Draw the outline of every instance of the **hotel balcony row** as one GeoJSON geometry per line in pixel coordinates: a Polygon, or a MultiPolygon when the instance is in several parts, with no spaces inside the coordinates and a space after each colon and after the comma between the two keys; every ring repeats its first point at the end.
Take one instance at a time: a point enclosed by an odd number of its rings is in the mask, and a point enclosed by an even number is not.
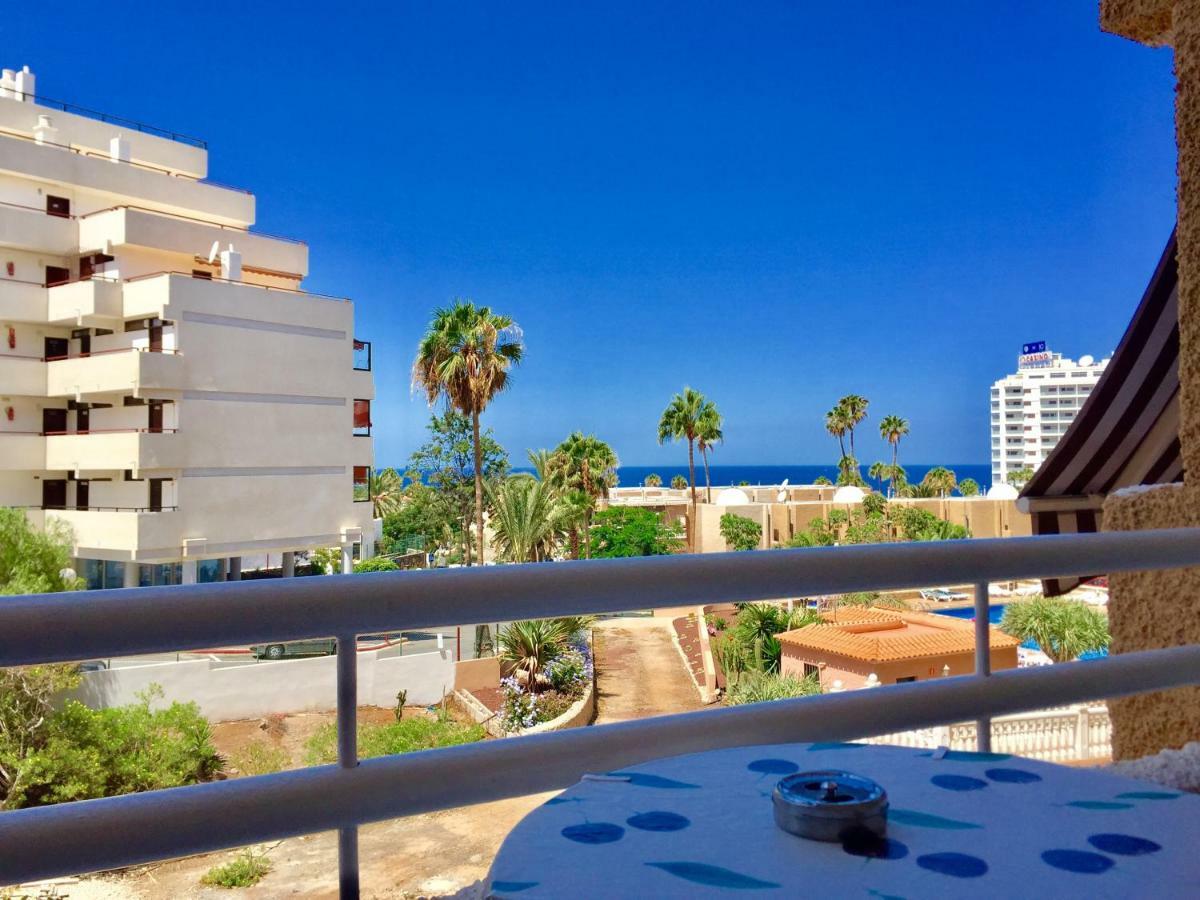
{"type": "Polygon", "coordinates": [[[70,526],[80,553],[89,556],[107,552],[126,558],[132,552],[136,556],[138,548],[180,548],[184,523],[179,510],[170,507],[154,510],[147,508],[102,508],[74,509],[26,509],[26,517],[34,527],[43,528],[48,521],[59,520],[70,526]]]}
{"type": "Polygon", "coordinates": [[[100,352],[73,358],[49,359],[0,354],[0,384],[6,394],[33,397],[64,397],[78,400],[87,396],[105,394],[130,394],[138,396],[147,391],[175,394],[185,387],[186,373],[182,357],[173,351],[149,352],[134,347],[119,350],[100,352]]]}
{"type": "Polygon", "coordinates": [[[292,239],[253,232],[218,221],[128,205],[117,206],[76,216],[72,214],[69,199],[47,196],[46,208],[5,201],[0,203],[0,245],[33,252],[70,256],[79,253],[101,252],[112,255],[132,247],[186,255],[188,259],[209,256],[215,241],[222,249],[231,243],[242,255],[244,267],[249,270],[301,279],[308,273],[308,249],[305,243],[292,239]]]}
{"type": "Polygon", "coordinates": [[[0,471],[62,471],[75,473],[78,478],[89,473],[144,469],[178,469],[184,465],[186,448],[176,439],[175,428],[159,430],[139,429],[66,434],[21,433],[0,431],[0,471]]]}

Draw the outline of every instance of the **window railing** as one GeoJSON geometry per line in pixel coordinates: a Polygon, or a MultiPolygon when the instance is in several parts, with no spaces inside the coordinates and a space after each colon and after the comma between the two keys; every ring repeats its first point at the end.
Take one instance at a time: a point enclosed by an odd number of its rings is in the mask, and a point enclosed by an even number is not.
{"type": "Polygon", "coordinates": [[[1200,565],[1200,528],[672,556],[117,590],[0,599],[0,665],[9,666],[336,636],[339,764],[0,814],[0,884],[127,866],[326,830],[338,830],[342,897],[358,896],[357,828],[362,823],[562,788],[590,772],[606,772],[662,756],[748,744],[847,740],[975,719],[984,750],[994,716],[1200,683],[1200,645],[1118,655],[1092,662],[990,672],[988,584],[997,581],[1200,565]],[[691,605],[923,587],[939,583],[975,585],[976,675],[709,710],[359,761],[356,749],[356,636],[475,622],[623,611],[635,607],[691,605]]]}
{"type": "Polygon", "coordinates": [[[353,339],[353,369],[357,371],[372,371],[372,346],[371,342],[353,339]]]}
{"type": "Polygon", "coordinates": [[[151,512],[176,511],[178,506],[103,506],[90,503],[83,507],[70,504],[60,505],[37,505],[21,507],[27,509],[38,509],[46,511],[77,511],[88,512],[92,511],[113,512],[132,512],[136,513],[151,512]]]}

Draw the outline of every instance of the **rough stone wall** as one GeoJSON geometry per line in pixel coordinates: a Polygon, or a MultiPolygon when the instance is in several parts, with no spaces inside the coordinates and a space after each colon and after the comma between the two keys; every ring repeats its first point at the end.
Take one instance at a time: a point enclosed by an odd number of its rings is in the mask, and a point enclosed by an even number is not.
{"type": "Polygon", "coordinates": [[[1101,0],[1101,29],[1152,46],[1160,46],[1170,42],[1173,6],[1172,0],[1101,0]]]}
{"type": "MultiPolygon", "coordinates": [[[[1117,573],[1110,576],[1109,624],[1113,639],[1112,652],[1122,653],[1200,643],[1200,568],[1134,573],[1117,573]]],[[[1114,759],[1133,759],[1200,739],[1200,686],[1109,700],[1114,759]]],[[[1104,504],[1103,515],[1104,530],[1120,531],[1200,525],[1200,492],[1189,486],[1165,485],[1136,493],[1111,495],[1104,504]]]]}

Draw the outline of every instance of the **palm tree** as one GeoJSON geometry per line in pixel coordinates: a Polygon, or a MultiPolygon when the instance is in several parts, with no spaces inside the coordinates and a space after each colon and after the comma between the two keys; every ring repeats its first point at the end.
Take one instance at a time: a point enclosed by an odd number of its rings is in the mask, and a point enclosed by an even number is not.
{"type": "Polygon", "coordinates": [[[615,451],[605,442],[591,435],[576,431],[560,444],[549,458],[550,470],[566,489],[581,492],[590,500],[583,525],[586,557],[590,558],[591,543],[590,534],[591,517],[596,500],[607,496],[610,485],[614,483],[619,462],[615,451]]]}
{"type": "Polygon", "coordinates": [[[1111,642],[1106,618],[1098,611],[1084,603],[1057,598],[1048,598],[1038,595],[1027,600],[1006,605],[999,627],[1003,631],[1024,641],[1032,638],[1054,663],[1074,660],[1084,653],[1108,648],[1111,642]]]}
{"type": "Polygon", "coordinates": [[[838,439],[841,459],[847,456],[844,437],[849,427],[849,421],[844,409],[840,405],[835,407],[826,414],[825,425],[827,432],[838,439]]]}
{"type": "Polygon", "coordinates": [[[868,399],[860,395],[851,394],[841,398],[837,407],[843,410],[849,436],[849,453],[850,457],[855,457],[854,428],[867,417],[868,399]]]}
{"type": "Polygon", "coordinates": [[[928,471],[922,481],[922,485],[928,488],[943,498],[952,493],[957,484],[956,474],[951,470],[938,466],[928,471]]]}
{"type": "Polygon", "coordinates": [[[649,473],[644,480],[644,486],[649,487],[660,487],[662,484],[662,477],[656,473],[649,473]]]}
{"type": "Polygon", "coordinates": [[[672,477],[671,484],[671,488],[678,490],[684,489],[688,486],[686,478],[681,475],[676,475],[672,477]]]}
{"type": "Polygon", "coordinates": [[[373,517],[378,519],[398,510],[401,504],[403,489],[403,479],[394,468],[387,468],[373,476],[370,485],[373,508],[373,517]]]}
{"type": "Polygon", "coordinates": [[[892,446],[893,456],[892,463],[893,469],[898,469],[898,445],[902,437],[909,433],[909,424],[907,420],[899,416],[893,415],[888,415],[881,420],[879,428],[880,436],[892,446]]]}
{"type": "Polygon", "coordinates": [[[493,545],[501,559],[511,562],[540,562],[552,558],[560,532],[560,514],[555,493],[550,485],[527,474],[519,474],[510,477],[498,485],[486,485],[492,512],[490,523],[493,534],[493,545]]]}
{"type": "Polygon", "coordinates": [[[688,526],[689,542],[695,552],[696,484],[694,462],[694,450],[700,426],[700,416],[709,404],[701,393],[686,386],[683,392],[675,395],[662,414],[658,428],[658,442],[663,445],[667,440],[686,440],[688,444],[689,482],[691,493],[691,513],[688,526]]]}
{"type": "Polygon", "coordinates": [[[889,479],[889,466],[881,461],[875,461],[868,469],[868,477],[881,485],[889,479]]]}
{"type": "Polygon", "coordinates": [[[978,482],[971,478],[967,478],[958,483],[958,490],[963,497],[970,497],[977,496],[980,492],[980,488],[978,482]]]}
{"type": "Polygon", "coordinates": [[[480,436],[480,416],[493,398],[507,387],[511,369],[522,361],[524,352],[519,329],[510,317],[494,313],[486,306],[478,307],[470,300],[457,300],[452,306],[437,309],[426,333],[419,344],[412,374],[413,385],[423,390],[431,407],[441,397],[461,413],[471,416],[473,435],[475,495],[475,515],[479,560],[482,565],[484,553],[482,446],[480,436]]]}
{"type": "Polygon", "coordinates": [[[699,418],[698,439],[698,447],[701,452],[705,475],[706,485],[706,502],[712,502],[708,460],[708,453],[715,442],[723,441],[723,418],[715,406],[707,400],[699,418]]]}

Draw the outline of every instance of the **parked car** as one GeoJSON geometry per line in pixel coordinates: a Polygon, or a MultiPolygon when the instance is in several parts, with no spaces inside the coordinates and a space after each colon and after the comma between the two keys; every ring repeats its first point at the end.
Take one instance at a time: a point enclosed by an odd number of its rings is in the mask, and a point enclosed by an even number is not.
{"type": "Polygon", "coordinates": [[[301,640],[259,645],[255,645],[250,648],[252,656],[257,659],[279,660],[288,657],[299,657],[329,655],[336,653],[336,640],[332,638],[301,640]]]}
{"type": "Polygon", "coordinates": [[[107,662],[103,660],[91,660],[80,663],[78,667],[79,672],[84,673],[94,672],[107,670],[109,667],[107,662]]]}

